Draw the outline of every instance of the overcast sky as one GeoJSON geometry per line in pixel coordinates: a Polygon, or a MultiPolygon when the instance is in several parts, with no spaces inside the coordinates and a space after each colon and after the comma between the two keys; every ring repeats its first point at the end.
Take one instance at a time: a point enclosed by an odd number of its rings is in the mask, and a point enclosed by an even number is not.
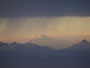
{"type": "Polygon", "coordinates": [[[31,17],[35,16],[33,17],[40,16],[90,16],[90,0],[0,0],[0,17],[31,17]]]}

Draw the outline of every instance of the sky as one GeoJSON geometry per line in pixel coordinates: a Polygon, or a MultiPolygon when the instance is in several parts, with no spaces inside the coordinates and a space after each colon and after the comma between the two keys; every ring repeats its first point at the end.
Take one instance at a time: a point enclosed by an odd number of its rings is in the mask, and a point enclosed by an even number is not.
{"type": "Polygon", "coordinates": [[[24,41],[28,39],[28,40],[39,35],[44,34],[50,36],[69,36],[67,37],[74,36],[89,36],[90,34],[90,2],[89,0],[0,0],[0,41],[11,41],[15,40],[19,41],[22,40],[24,41]]]}

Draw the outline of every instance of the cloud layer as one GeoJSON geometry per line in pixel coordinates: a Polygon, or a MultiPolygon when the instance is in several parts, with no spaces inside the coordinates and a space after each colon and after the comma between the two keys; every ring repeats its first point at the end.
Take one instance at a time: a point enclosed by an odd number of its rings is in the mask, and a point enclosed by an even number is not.
{"type": "Polygon", "coordinates": [[[35,0],[13,0],[15,1],[9,0],[1,0],[0,5],[0,17],[2,18],[11,17],[9,18],[16,17],[40,17],[44,16],[47,17],[45,16],[49,17],[47,16],[51,17],[68,16],[90,16],[90,3],[89,5],[90,1],[88,0],[37,0],[39,1],[35,0]]]}

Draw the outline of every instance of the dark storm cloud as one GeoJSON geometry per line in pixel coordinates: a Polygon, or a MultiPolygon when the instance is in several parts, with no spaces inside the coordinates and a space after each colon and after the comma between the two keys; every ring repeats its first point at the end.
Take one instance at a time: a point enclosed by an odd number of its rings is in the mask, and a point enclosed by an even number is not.
{"type": "Polygon", "coordinates": [[[31,17],[46,16],[90,16],[90,3],[89,5],[90,1],[88,0],[0,0],[0,16],[1,18],[10,17],[10,18],[13,17],[31,17]]]}

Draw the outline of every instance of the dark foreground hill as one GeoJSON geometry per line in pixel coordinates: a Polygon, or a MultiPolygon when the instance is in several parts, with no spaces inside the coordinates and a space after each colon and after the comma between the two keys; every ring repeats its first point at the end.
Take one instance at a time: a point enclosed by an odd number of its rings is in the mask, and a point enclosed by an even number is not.
{"type": "Polygon", "coordinates": [[[23,44],[14,42],[12,43],[6,43],[0,42],[0,68],[90,68],[90,42],[89,42],[86,40],[82,40],[80,43],[72,45],[73,46],[65,49],[59,50],[55,50],[49,47],[44,47],[31,43],[27,43],[23,44]]]}

